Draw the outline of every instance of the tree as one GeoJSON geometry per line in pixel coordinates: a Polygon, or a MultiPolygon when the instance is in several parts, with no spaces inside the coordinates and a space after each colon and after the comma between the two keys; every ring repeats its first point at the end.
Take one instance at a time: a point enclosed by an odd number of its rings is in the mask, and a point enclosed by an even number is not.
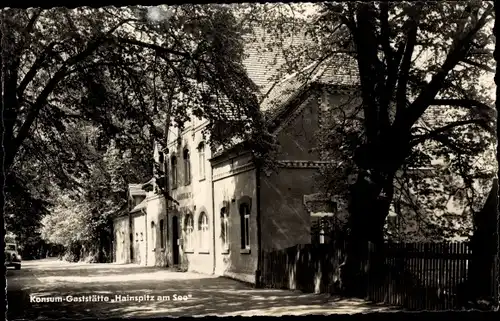
{"type": "Polygon", "coordinates": [[[270,33],[276,30],[272,37],[278,40],[277,46],[284,46],[280,41],[295,32],[303,35],[307,39],[284,50],[285,64],[284,70],[288,72],[301,70],[306,82],[316,70],[332,68],[334,73],[349,73],[349,68],[354,68],[358,76],[357,92],[362,102],[350,106],[351,110],[359,109],[352,122],[361,125],[361,132],[354,126],[335,132],[331,131],[329,146],[338,151],[341,144],[346,150],[346,158],[352,162],[353,183],[349,187],[349,239],[346,260],[343,267],[343,283],[351,293],[363,295],[363,271],[369,242],[375,247],[370,273],[377,273],[382,265],[383,234],[385,221],[394,196],[394,185],[397,173],[411,163],[430,164],[432,153],[446,160],[449,169],[463,172],[464,185],[473,186],[471,157],[491,148],[494,142],[492,132],[493,124],[492,101],[480,79],[493,70],[490,44],[492,35],[488,26],[493,18],[493,4],[488,2],[470,1],[463,3],[452,2],[412,3],[362,2],[350,3],[331,2],[319,5],[317,11],[309,10],[291,16],[290,7],[268,6],[267,25],[270,33]],[[426,115],[437,109],[439,114],[449,113],[451,118],[444,124],[423,127],[426,115]],[[303,69],[312,63],[314,67],[303,69]],[[280,24],[281,28],[273,28],[280,24]]]}
{"type": "MultiPolygon", "coordinates": [[[[499,120],[500,114],[500,106],[498,98],[500,93],[499,81],[500,77],[500,72],[497,67],[494,80],[496,85],[496,113],[497,111],[496,134],[497,142],[500,142],[500,124],[499,120]]],[[[500,257],[500,220],[497,219],[496,231],[497,243],[497,247],[496,252],[498,257],[500,257]]],[[[500,59],[500,51],[498,50],[497,45],[495,45],[494,58],[497,63],[500,59]]],[[[499,31],[499,25],[498,20],[495,19],[494,26],[493,34],[497,35],[499,31]]],[[[496,156],[497,164],[500,164],[500,144],[497,144],[496,156]]],[[[497,296],[496,300],[497,312],[500,307],[500,291],[497,291],[497,296]]],[[[500,8],[497,2],[495,2],[495,14],[498,14],[499,8],[500,8]]],[[[497,259],[496,271],[500,274],[500,263],[497,259]]],[[[500,213],[500,202],[497,198],[497,212],[500,213]]],[[[500,179],[500,166],[497,173],[497,178],[500,179]]],[[[500,283],[496,285],[500,288],[500,283]]],[[[500,194],[498,196],[500,199],[500,194]]]]}
{"type": "MultiPolygon", "coordinates": [[[[130,142],[140,135],[158,140],[163,140],[166,115],[177,126],[182,126],[191,117],[202,117],[211,121],[206,130],[210,134],[216,123],[234,117],[243,118],[243,126],[233,128],[236,136],[257,138],[260,132],[247,129],[260,127],[261,118],[258,111],[254,85],[246,75],[241,63],[243,53],[241,36],[245,31],[237,21],[229,7],[222,5],[186,5],[178,7],[135,8],[79,8],[71,10],[65,8],[43,9],[5,9],[1,11],[2,65],[2,162],[3,166],[1,182],[5,184],[5,178],[20,179],[24,165],[46,176],[48,181],[62,189],[83,192],[86,180],[94,174],[96,158],[90,156],[80,126],[91,126],[99,130],[104,141],[113,140],[119,154],[130,148],[130,142]]],[[[224,136],[220,141],[212,140],[213,144],[229,144],[224,136]]],[[[2,192],[1,204],[4,211],[5,198],[2,192]]]]}

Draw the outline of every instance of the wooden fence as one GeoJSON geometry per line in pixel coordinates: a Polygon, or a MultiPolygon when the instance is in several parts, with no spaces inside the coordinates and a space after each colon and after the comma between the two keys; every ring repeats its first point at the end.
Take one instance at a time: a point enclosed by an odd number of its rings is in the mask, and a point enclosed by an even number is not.
{"type": "Polygon", "coordinates": [[[314,244],[300,245],[276,251],[264,252],[263,281],[264,286],[271,288],[298,290],[305,292],[324,293],[336,293],[340,290],[338,282],[339,278],[339,266],[343,261],[345,244],[339,241],[328,244],[314,244]]]}
{"type": "MultiPolygon", "coordinates": [[[[387,243],[385,247],[385,272],[381,278],[367,280],[366,289],[366,298],[372,301],[402,306],[410,310],[438,310],[457,309],[465,304],[462,300],[465,289],[464,285],[467,278],[468,262],[472,254],[467,242],[458,243],[387,243]]],[[[266,287],[297,290],[305,292],[326,293],[336,294],[340,293],[339,275],[339,265],[343,262],[345,250],[345,242],[334,242],[330,244],[299,245],[285,249],[264,253],[263,283],[266,287]]],[[[492,269],[492,297],[498,297],[498,289],[496,269],[492,269]]]]}

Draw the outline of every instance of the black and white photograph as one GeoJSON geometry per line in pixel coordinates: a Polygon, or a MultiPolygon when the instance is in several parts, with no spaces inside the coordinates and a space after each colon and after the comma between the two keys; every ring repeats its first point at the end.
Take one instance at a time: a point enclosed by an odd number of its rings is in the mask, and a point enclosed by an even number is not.
{"type": "Polygon", "coordinates": [[[0,179],[7,320],[84,319],[231,316],[296,316],[414,312],[419,311],[498,311],[500,307],[500,265],[498,161],[500,157],[496,76],[496,1],[471,0],[395,2],[378,1],[186,3],[76,5],[72,6],[0,7],[1,157],[0,179]]]}

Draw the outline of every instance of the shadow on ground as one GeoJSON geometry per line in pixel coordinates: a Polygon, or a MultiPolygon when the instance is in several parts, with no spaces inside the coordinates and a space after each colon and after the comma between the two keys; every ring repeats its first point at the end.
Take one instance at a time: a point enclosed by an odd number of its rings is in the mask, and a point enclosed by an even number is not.
{"type": "Polygon", "coordinates": [[[8,270],[8,300],[9,304],[8,319],[70,318],[148,317],[163,316],[203,316],[208,315],[231,316],[271,315],[275,316],[288,315],[350,313],[390,311],[387,307],[373,305],[361,300],[348,300],[336,298],[323,294],[306,294],[283,290],[254,289],[245,284],[233,280],[194,273],[174,272],[159,268],[101,265],[101,269],[81,265],[78,269],[75,265],[68,269],[48,269],[35,266],[19,271],[8,270]],[[68,296],[75,298],[94,296],[94,302],[68,302],[68,296]],[[64,302],[35,302],[36,298],[61,298],[64,302]],[[138,297],[134,300],[126,300],[127,296],[138,297]],[[109,302],[104,302],[103,298],[108,298],[109,302]]]}

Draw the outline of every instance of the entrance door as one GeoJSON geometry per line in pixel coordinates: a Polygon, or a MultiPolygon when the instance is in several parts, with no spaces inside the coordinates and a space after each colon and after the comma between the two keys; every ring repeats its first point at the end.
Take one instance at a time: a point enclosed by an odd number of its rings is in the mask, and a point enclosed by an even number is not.
{"type": "Polygon", "coordinates": [[[145,215],[141,214],[133,217],[132,231],[133,237],[133,261],[131,262],[142,265],[147,265],[147,258],[146,245],[147,239],[146,230],[145,215]]]}
{"type": "Polygon", "coordinates": [[[133,263],[135,258],[134,257],[134,242],[133,233],[130,233],[129,237],[130,241],[129,243],[130,253],[130,262],[126,262],[129,263],[133,263]]]}
{"type": "Polygon", "coordinates": [[[172,220],[172,246],[173,264],[178,266],[179,262],[179,228],[178,217],[173,215],[172,220]]]}

